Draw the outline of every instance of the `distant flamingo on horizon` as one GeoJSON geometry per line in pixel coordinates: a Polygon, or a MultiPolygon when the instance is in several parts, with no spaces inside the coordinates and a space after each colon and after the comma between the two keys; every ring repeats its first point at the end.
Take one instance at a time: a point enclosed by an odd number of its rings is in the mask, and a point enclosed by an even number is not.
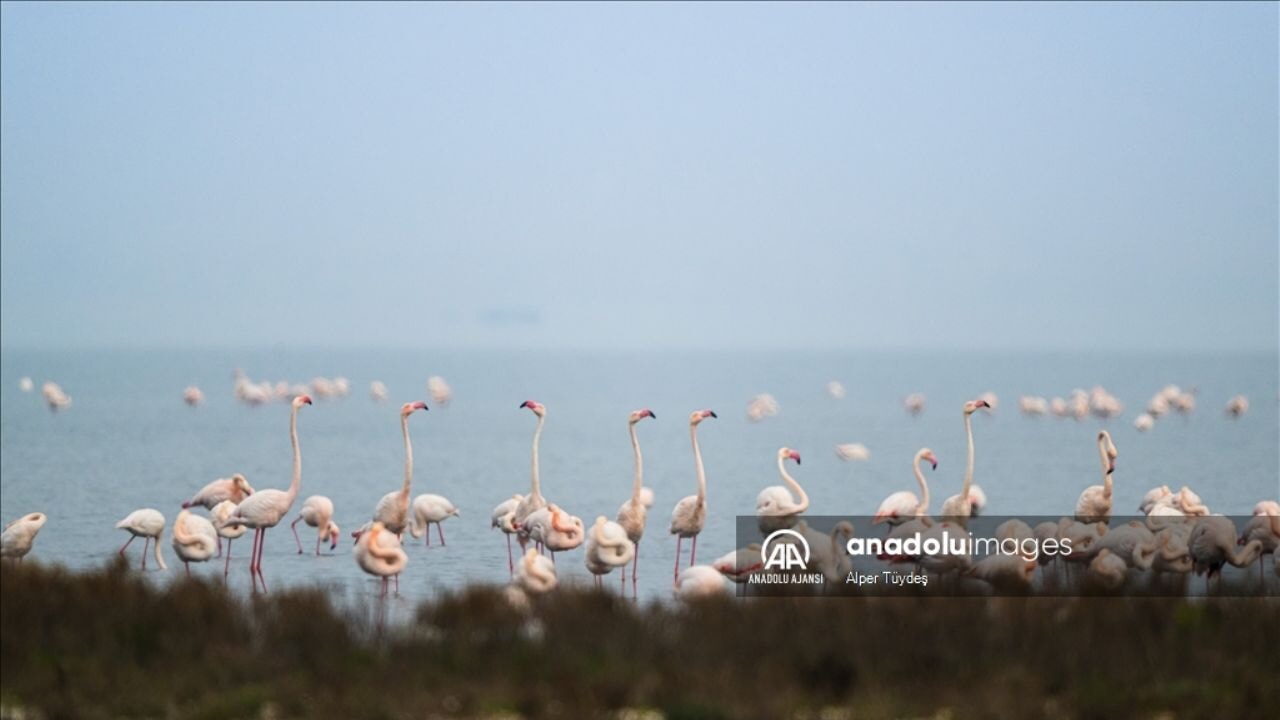
{"type": "Polygon", "coordinates": [[[706,517],[706,477],[697,436],[698,425],[709,417],[714,418],[718,417],[714,411],[707,409],[692,412],[690,416],[690,430],[697,480],[697,493],[680,500],[673,509],[669,531],[677,537],[676,557],[673,572],[673,581],[679,583],[680,571],[681,545],[684,538],[692,538],[690,568],[695,563],[697,537],[704,528],[706,517]]]}

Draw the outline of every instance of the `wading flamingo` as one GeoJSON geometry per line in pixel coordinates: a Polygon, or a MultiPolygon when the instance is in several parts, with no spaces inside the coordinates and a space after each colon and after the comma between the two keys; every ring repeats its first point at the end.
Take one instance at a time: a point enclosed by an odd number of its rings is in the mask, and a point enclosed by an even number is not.
{"type": "Polygon", "coordinates": [[[800,514],[809,508],[809,498],[803,489],[786,470],[785,462],[788,458],[801,465],[801,457],[799,453],[787,447],[781,447],[777,453],[777,468],[786,486],[768,486],[758,494],[756,502],[756,515],[760,530],[764,535],[781,529],[794,527],[800,514]]]}
{"type": "Polygon", "coordinates": [[[1114,591],[1119,589],[1125,582],[1128,566],[1124,560],[1107,548],[1102,548],[1089,564],[1086,578],[1088,582],[1106,591],[1114,591]]]}
{"type": "Polygon", "coordinates": [[[334,504],[328,497],[320,495],[313,495],[304,500],[298,516],[290,525],[294,535],[299,555],[303,550],[296,528],[297,522],[305,522],[307,526],[317,528],[317,536],[315,548],[315,555],[319,557],[321,541],[329,540],[331,551],[336,549],[340,532],[339,526],[332,519],[334,512],[334,504]]]}
{"type": "Polygon", "coordinates": [[[763,569],[763,560],[761,554],[761,544],[753,543],[745,547],[740,548],[724,555],[713,562],[712,567],[733,582],[738,583],[745,583],[751,574],[763,569]]]}
{"type": "Polygon", "coordinates": [[[253,493],[253,489],[242,474],[236,473],[230,478],[222,478],[212,481],[195,494],[192,499],[182,504],[183,509],[198,506],[202,506],[210,510],[218,504],[224,501],[229,501],[238,504],[253,493]]]}
{"type": "Polygon", "coordinates": [[[119,555],[123,556],[127,548],[137,536],[144,537],[144,544],[141,567],[146,570],[146,552],[148,543],[154,542],[154,555],[156,563],[160,570],[167,570],[160,546],[166,520],[158,510],[148,508],[136,510],[117,523],[115,527],[129,532],[132,536],[119,551],[119,555]]]}
{"type": "Polygon", "coordinates": [[[495,507],[491,515],[491,528],[499,528],[506,537],[510,575],[514,577],[514,564],[511,543],[511,536],[517,533],[517,529],[514,523],[515,512],[524,495],[516,494],[495,507]]]}
{"type": "Polygon", "coordinates": [[[616,568],[623,568],[622,578],[625,585],[625,566],[630,564],[635,554],[636,546],[630,539],[627,532],[621,524],[607,520],[606,516],[600,515],[588,534],[586,543],[585,564],[587,568],[595,577],[597,587],[602,586],[602,577],[616,568]]]}
{"type": "MultiPolygon", "coordinates": [[[[638,556],[639,544],[644,532],[647,520],[647,511],[652,502],[652,491],[645,498],[645,491],[649,489],[643,486],[643,461],[636,430],[637,423],[647,417],[656,419],[656,415],[647,408],[631,412],[628,419],[628,426],[634,457],[634,477],[631,497],[620,506],[617,515],[617,523],[625,529],[627,536],[634,546],[634,564],[632,568],[632,580],[635,581],[638,573],[638,556]]],[[[624,580],[626,573],[622,573],[624,580]]]]}
{"type": "Polygon", "coordinates": [[[215,526],[206,518],[192,513],[184,508],[174,521],[172,543],[175,554],[183,561],[186,575],[190,576],[190,562],[205,562],[213,557],[218,548],[219,540],[215,526]]]}
{"type": "Polygon", "coordinates": [[[1261,554],[1263,547],[1262,541],[1257,539],[1251,540],[1242,547],[1236,548],[1236,529],[1230,518],[1222,516],[1208,516],[1199,519],[1191,532],[1188,542],[1189,551],[1197,574],[1206,574],[1206,588],[1210,577],[1221,574],[1221,569],[1226,563],[1242,568],[1252,564],[1261,554]]]}
{"type": "Polygon", "coordinates": [[[692,568],[696,552],[696,541],[704,526],[706,517],[706,479],[697,436],[697,426],[708,417],[718,417],[715,412],[708,409],[693,412],[690,416],[690,432],[697,478],[697,493],[680,500],[673,509],[669,531],[677,537],[677,548],[673,579],[678,583],[682,539],[693,538],[690,562],[692,568]]]}
{"type": "Polygon", "coordinates": [[[523,529],[528,533],[529,538],[542,545],[552,553],[571,550],[582,544],[585,539],[584,525],[581,519],[568,513],[555,504],[551,503],[527,516],[523,529]]]}
{"type": "Polygon", "coordinates": [[[539,554],[535,549],[529,548],[518,565],[514,583],[526,593],[542,594],[552,591],[558,584],[555,565],[552,560],[539,554]]]}
{"type": "Polygon", "coordinates": [[[211,518],[219,537],[219,552],[225,552],[224,573],[224,580],[228,576],[231,550],[231,541],[245,534],[247,528],[242,525],[227,525],[228,522],[235,512],[238,504],[228,500],[215,505],[210,511],[211,518]],[[225,551],[221,548],[221,541],[224,537],[227,541],[225,551]]]}
{"type": "Polygon", "coordinates": [[[446,498],[437,494],[423,494],[414,498],[411,507],[411,515],[409,531],[413,538],[425,537],[425,545],[430,546],[429,528],[431,524],[436,524],[441,547],[446,544],[442,528],[443,521],[451,517],[460,517],[460,511],[446,498]]]}
{"type": "Polygon", "coordinates": [[[399,539],[380,522],[374,520],[367,531],[360,535],[354,549],[354,556],[359,567],[367,573],[381,578],[381,596],[385,597],[388,593],[389,578],[400,574],[406,566],[408,557],[402,548],[399,539]]]}
{"type": "Polygon", "coordinates": [[[727,595],[728,587],[725,577],[713,567],[708,565],[694,565],[687,568],[677,576],[674,582],[673,594],[679,599],[688,601],[711,597],[727,595]]]}
{"type": "Polygon", "coordinates": [[[1076,519],[1085,522],[1106,522],[1110,520],[1112,508],[1113,476],[1118,453],[1108,431],[1103,430],[1098,433],[1097,441],[1104,481],[1103,485],[1090,486],[1082,492],[1077,502],[1075,514],[1076,519]]]}
{"type": "Polygon", "coordinates": [[[971,422],[971,416],[980,408],[988,407],[988,403],[983,399],[966,402],[963,407],[964,424],[966,433],[968,454],[966,468],[961,493],[947,498],[942,505],[941,516],[967,527],[967,521],[973,514],[973,496],[972,491],[974,468],[974,445],[971,422]]]}
{"type": "Polygon", "coordinates": [[[523,526],[526,519],[529,515],[538,510],[546,507],[547,503],[540,490],[539,460],[538,455],[541,435],[545,420],[546,410],[544,405],[532,400],[528,400],[520,404],[520,408],[528,408],[537,418],[537,423],[532,443],[531,458],[531,488],[530,493],[522,498],[516,507],[513,522],[518,532],[522,548],[528,536],[527,532],[523,526]]]}
{"type": "Polygon", "coordinates": [[[371,520],[381,522],[386,530],[399,536],[404,532],[408,525],[411,487],[413,472],[412,446],[409,431],[408,418],[416,410],[429,410],[425,402],[417,401],[403,404],[400,410],[400,414],[405,455],[404,476],[402,488],[398,491],[393,491],[383,496],[376,506],[371,520]]]}
{"type": "Polygon", "coordinates": [[[300,490],[301,472],[301,457],[297,431],[297,414],[302,405],[312,405],[311,397],[304,394],[296,397],[291,401],[290,424],[290,436],[293,458],[293,468],[291,481],[287,490],[269,489],[256,492],[240,502],[228,523],[241,524],[255,530],[250,561],[250,569],[255,591],[260,580],[265,593],[266,587],[265,578],[260,568],[266,531],[276,526],[289,512],[300,490]]]}
{"type": "Polygon", "coordinates": [[[31,550],[36,536],[47,521],[47,516],[39,512],[32,512],[7,524],[0,536],[0,557],[7,558],[19,563],[31,550]]]}
{"type": "Polygon", "coordinates": [[[938,462],[933,452],[928,448],[921,448],[915,455],[912,462],[912,469],[921,491],[920,499],[912,491],[899,491],[892,494],[883,501],[876,512],[872,524],[883,522],[896,525],[916,517],[926,515],[930,497],[927,483],[920,466],[922,461],[929,461],[933,470],[937,470],[938,462]]]}

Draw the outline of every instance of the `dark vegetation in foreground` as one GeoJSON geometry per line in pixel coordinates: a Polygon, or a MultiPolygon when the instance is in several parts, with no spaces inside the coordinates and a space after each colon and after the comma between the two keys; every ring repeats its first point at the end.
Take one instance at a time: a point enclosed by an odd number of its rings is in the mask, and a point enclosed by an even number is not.
{"type": "Polygon", "coordinates": [[[1280,603],[1256,598],[1194,602],[1170,599],[1014,599],[860,598],[737,600],[641,606],[603,592],[563,591],[535,602],[528,617],[512,612],[499,588],[475,588],[419,607],[414,622],[384,627],[334,606],[317,590],[293,590],[253,599],[232,596],[217,585],[194,579],[156,588],[120,565],[85,574],[30,564],[0,569],[0,700],[9,714],[53,718],[177,717],[390,718],[527,716],[569,718],[615,716],[621,708],[654,709],[667,718],[764,717],[1123,717],[1273,717],[1280,660],[1280,603]]]}

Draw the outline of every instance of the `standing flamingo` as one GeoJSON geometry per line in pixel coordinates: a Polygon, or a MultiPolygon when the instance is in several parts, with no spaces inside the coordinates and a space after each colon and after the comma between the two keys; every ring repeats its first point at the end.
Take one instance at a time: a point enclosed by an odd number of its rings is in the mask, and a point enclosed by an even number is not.
{"type": "MultiPolygon", "coordinates": [[[[656,419],[656,415],[650,410],[646,408],[631,412],[628,419],[628,427],[633,450],[635,470],[631,497],[620,506],[617,515],[617,523],[624,528],[630,541],[634,544],[634,562],[632,570],[632,579],[635,583],[638,571],[638,554],[639,544],[644,532],[647,520],[647,509],[652,504],[651,491],[648,503],[643,492],[648,489],[643,486],[643,462],[635,425],[645,417],[656,419]]],[[[624,569],[622,574],[624,579],[626,574],[624,569]]]]}
{"type": "Polygon", "coordinates": [[[414,498],[411,507],[411,514],[409,531],[413,538],[425,537],[425,545],[430,546],[429,529],[431,524],[436,524],[441,547],[446,544],[442,528],[443,521],[451,517],[460,517],[460,511],[446,498],[437,494],[423,494],[414,498]]]}
{"type": "Polygon", "coordinates": [[[787,447],[781,447],[777,454],[777,464],[778,470],[786,486],[768,486],[758,494],[756,502],[756,511],[759,527],[762,533],[767,534],[780,529],[793,527],[801,513],[809,508],[809,499],[804,490],[786,470],[784,462],[788,459],[793,460],[799,465],[802,461],[799,453],[787,447]]]}
{"type": "Polygon", "coordinates": [[[586,543],[585,564],[587,568],[595,577],[597,587],[602,586],[602,577],[618,567],[623,568],[622,578],[625,586],[625,566],[632,562],[635,552],[635,545],[622,525],[608,520],[602,515],[597,518],[589,533],[586,543]]]}
{"type": "Polygon", "coordinates": [[[288,514],[300,490],[301,470],[301,457],[297,431],[297,414],[302,405],[312,405],[311,397],[303,393],[291,401],[290,426],[290,435],[293,457],[293,470],[291,482],[287,490],[269,489],[256,492],[242,501],[228,522],[247,526],[255,530],[250,563],[251,576],[255,591],[260,580],[265,593],[266,588],[265,577],[260,569],[266,531],[275,526],[288,514]]]}
{"type": "Polygon", "coordinates": [[[114,525],[118,529],[126,529],[131,535],[130,539],[119,549],[119,554],[123,556],[127,548],[136,537],[143,536],[144,540],[141,568],[146,570],[146,556],[147,544],[154,541],[155,546],[154,551],[155,560],[160,570],[168,570],[161,552],[160,544],[163,535],[165,520],[162,514],[157,510],[149,508],[136,510],[114,525]]]}
{"type": "Polygon", "coordinates": [[[319,557],[321,541],[329,539],[331,551],[336,549],[340,532],[338,525],[332,519],[334,512],[334,504],[328,497],[320,495],[313,495],[304,500],[298,516],[290,525],[294,535],[298,550],[298,554],[303,554],[303,549],[296,528],[297,522],[305,522],[307,526],[318,528],[318,533],[315,548],[315,555],[319,557]]]}
{"type": "Polygon", "coordinates": [[[1247,567],[1261,555],[1264,543],[1258,539],[1249,540],[1244,546],[1237,549],[1236,529],[1230,518],[1219,516],[1208,516],[1199,519],[1192,530],[1187,544],[1197,574],[1204,574],[1207,570],[1206,587],[1209,578],[1220,574],[1222,567],[1227,563],[1239,568],[1247,567]]]}
{"type": "Polygon", "coordinates": [[[385,597],[388,592],[389,577],[399,575],[407,564],[407,555],[402,548],[399,539],[380,522],[374,520],[367,531],[361,534],[354,548],[354,554],[357,564],[367,573],[381,578],[381,596],[385,597]]]}
{"type": "Polygon", "coordinates": [[[210,512],[214,526],[219,536],[219,551],[222,552],[221,539],[225,538],[227,540],[225,552],[224,573],[224,581],[228,574],[231,555],[231,541],[245,534],[247,528],[242,525],[229,525],[228,522],[234,514],[237,507],[237,503],[227,500],[214,506],[210,512]]]}
{"type": "Polygon", "coordinates": [[[219,539],[214,525],[207,519],[201,516],[192,514],[189,510],[183,509],[174,521],[172,543],[175,553],[184,563],[186,576],[190,577],[190,562],[205,562],[214,556],[219,544],[219,539]]]}
{"type": "Polygon", "coordinates": [[[1077,501],[1075,517],[1082,522],[1106,522],[1110,520],[1112,508],[1113,476],[1118,453],[1108,431],[1103,430],[1098,433],[1097,441],[1104,480],[1104,484],[1091,486],[1084,490],[1077,501]]]}
{"type": "Polygon", "coordinates": [[[191,500],[187,501],[182,504],[183,509],[198,506],[202,506],[207,509],[211,509],[221,502],[229,500],[236,504],[240,503],[243,499],[253,494],[254,490],[241,473],[236,473],[230,478],[220,478],[210,482],[194,495],[191,500]]]}
{"type": "Polygon", "coordinates": [[[408,524],[408,515],[410,504],[410,495],[413,470],[412,446],[408,426],[408,418],[416,410],[429,410],[425,402],[417,401],[403,404],[400,411],[403,440],[405,453],[404,478],[402,488],[398,491],[393,491],[383,496],[376,505],[372,519],[383,524],[385,529],[399,536],[404,532],[408,524]]]}
{"type": "Polygon", "coordinates": [[[514,564],[511,543],[511,536],[517,533],[517,529],[514,523],[515,512],[524,495],[516,494],[495,507],[491,516],[491,528],[499,528],[506,537],[509,563],[509,573],[514,577],[514,564]]]}
{"type": "Polygon", "coordinates": [[[704,526],[706,517],[706,478],[697,437],[697,426],[708,417],[718,417],[714,411],[708,410],[693,411],[690,416],[690,429],[697,479],[697,493],[680,500],[673,509],[669,533],[677,535],[677,550],[673,578],[678,582],[682,539],[693,538],[690,562],[692,568],[696,553],[696,541],[704,526]]]}
{"type": "Polygon", "coordinates": [[[980,408],[988,407],[988,403],[984,400],[980,399],[964,403],[963,412],[968,451],[966,468],[961,493],[947,498],[943,503],[941,515],[946,518],[954,521],[963,526],[967,526],[967,522],[973,513],[973,499],[972,491],[974,467],[974,445],[971,422],[971,415],[980,408]]]}
{"type": "Polygon", "coordinates": [[[533,400],[527,400],[521,404],[520,408],[527,408],[538,418],[532,444],[531,457],[531,490],[517,505],[513,519],[513,523],[518,531],[522,546],[528,535],[524,527],[524,522],[529,515],[542,508],[546,507],[547,503],[540,490],[539,459],[538,453],[546,412],[545,406],[533,400]]]}
{"type": "Polygon", "coordinates": [[[728,587],[725,577],[712,566],[704,565],[691,565],[678,575],[674,582],[673,593],[679,599],[687,601],[693,601],[705,598],[727,595],[728,587]]]}
{"type": "Polygon", "coordinates": [[[558,584],[555,565],[549,558],[540,555],[536,550],[529,548],[517,568],[515,579],[515,584],[526,593],[542,594],[552,591],[558,584]]]}
{"type": "Polygon", "coordinates": [[[36,536],[47,521],[47,516],[39,512],[33,512],[11,522],[6,525],[0,537],[0,557],[12,559],[16,562],[21,562],[24,556],[28,554],[32,548],[36,536]]]}
{"type": "Polygon", "coordinates": [[[892,494],[883,501],[875,513],[872,524],[883,522],[895,525],[905,522],[910,519],[926,515],[930,497],[928,486],[920,466],[922,461],[930,462],[933,470],[937,470],[938,462],[933,452],[928,448],[921,448],[915,455],[912,462],[912,469],[921,491],[920,499],[910,491],[899,491],[892,494]]]}

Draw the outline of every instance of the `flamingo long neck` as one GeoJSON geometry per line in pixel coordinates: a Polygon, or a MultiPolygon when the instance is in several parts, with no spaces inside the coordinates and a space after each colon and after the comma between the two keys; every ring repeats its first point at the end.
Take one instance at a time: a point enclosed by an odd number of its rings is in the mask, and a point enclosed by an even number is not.
{"type": "Polygon", "coordinates": [[[397,557],[398,553],[395,549],[380,547],[378,535],[383,531],[370,530],[368,533],[367,546],[368,551],[371,556],[379,560],[389,560],[397,557]]]}
{"type": "Polygon", "coordinates": [[[706,480],[702,457],[700,451],[697,435],[697,425],[691,425],[691,438],[696,469],[697,483],[697,505],[705,504],[706,490],[706,480]]]}
{"type": "Polygon", "coordinates": [[[640,494],[641,494],[643,474],[643,461],[636,430],[635,423],[631,423],[629,427],[630,437],[633,449],[635,464],[632,498],[631,498],[633,506],[637,506],[641,505],[640,494]]]}
{"type": "Polygon", "coordinates": [[[167,566],[164,560],[161,549],[163,534],[163,528],[157,533],[153,546],[155,563],[159,566],[161,570],[167,570],[167,566]]]}
{"type": "Polygon", "coordinates": [[[532,443],[531,460],[531,497],[537,499],[542,499],[540,491],[539,460],[539,451],[540,439],[544,423],[545,415],[539,415],[532,443]]]}
{"type": "Polygon", "coordinates": [[[406,504],[411,491],[411,485],[413,473],[413,463],[412,446],[408,426],[408,413],[402,416],[402,431],[405,450],[405,458],[404,479],[402,489],[400,494],[402,501],[406,504]]]}
{"type": "Polygon", "coordinates": [[[293,456],[293,471],[291,481],[287,492],[288,502],[291,506],[299,492],[302,467],[300,450],[297,432],[297,422],[298,406],[292,408],[290,423],[290,433],[293,456]]]}
{"type": "Polygon", "coordinates": [[[967,438],[967,449],[968,453],[965,473],[962,486],[961,498],[963,507],[967,509],[970,505],[969,493],[971,488],[974,470],[974,444],[971,423],[971,414],[966,413],[964,417],[964,421],[967,438]]]}
{"type": "Polygon", "coordinates": [[[1237,550],[1229,545],[1224,548],[1225,553],[1228,557],[1228,562],[1237,567],[1243,567],[1251,564],[1261,555],[1262,545],[1261,540],[1255,539],[1248,542],[1248,544],[1237,550]]]}
{"type": "Polygon", "coordinates": [[[1112,474],[1109,470],[1110,466],[1110,459],[1107,452],[1107,443],[1104,436],[1100,436],[1098,440],[1098,445],[1104,482],[1104,496],[1109,498],[1112,494],[1113,486],[1112,474]]]}
{"type": "Polygon", "coordinates": [[[778,461],[778,467],[779,473],[793,495],[798,496],[797,504],[793,511],[800,512],[807,510],[809,503],[809,498],[803,489],[787,471],[785,465],[785,457],[779,454],[778,461]]]}
{"type": "Polygon", "coordinates": [[[920,465],[923,458],[923,453],[918,453],[915,458],[913,464],[913,471],[921,490],[921,500],[916,513],[917,516],[922,516],[926,514],[930,499],[929,489],[920,465]]]}

